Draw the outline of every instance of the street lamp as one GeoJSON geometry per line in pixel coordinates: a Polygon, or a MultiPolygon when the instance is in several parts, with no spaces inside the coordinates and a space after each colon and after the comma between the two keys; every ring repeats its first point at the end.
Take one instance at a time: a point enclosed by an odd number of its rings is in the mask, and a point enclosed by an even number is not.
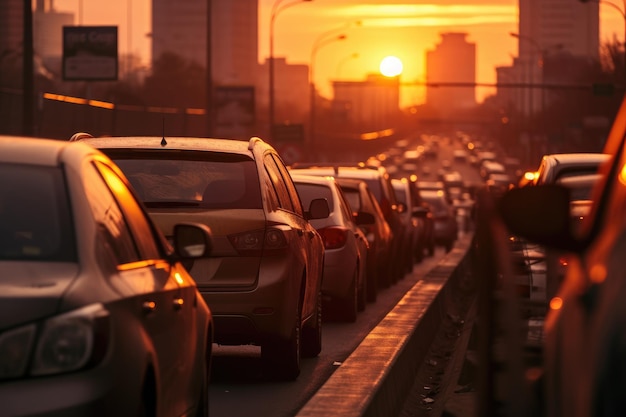
{"type": "Polygon", "coordinates": [[[316,95],[314,79],[314,63],[317,52],[323,46],[336,41],[345,40],[347,36],[344,34],[340,34],[331,38],[327,38],[328,32],[318,37],[313,46],[311,53],[309,68],[310,74],[310,136],[309,134],[310,149],[312,152],[315,141],[315,119],[316,95]]]}
{"type": "Polygon", "coordinates": [[[343,59],[338,63],[336,71],[336,77],[339,78],[341,77],[341,70],[343,66],[348,60],[352,59],[356,59],[360,57],[360,53],[353,53],[343,59]]]}
{"type": "Polygon", "coordinates": [[[340,40],[344,40],[347,36],[343,33],[340,33],[353,26],[361,26],[363,22],[359,20],[345,23],[345,24],[338,28],[332,29],[322,33],[314,41],[311,53],[309,67],[310,97],[310,101],[309,142],[311,151],[315,140],[315,106],[316,108],[315,100],[314,63],[317,52],[321,47],[329,43],[340,40]]]}
{"type": "Polygon", "coordinates": [[[269,31],[269,102],[268,106],[269,110],[269,127],[270,125],[269,133],[270,137],[272,136],[274,123],[274,109],[275,105],[274,92],[274,24],[277,17],[280,12],[288,8],[304,2],[310,2],[314,0],[296,0],[283,4],[282,4],[284,0],[276,0],[272,6],[269,31]]]}

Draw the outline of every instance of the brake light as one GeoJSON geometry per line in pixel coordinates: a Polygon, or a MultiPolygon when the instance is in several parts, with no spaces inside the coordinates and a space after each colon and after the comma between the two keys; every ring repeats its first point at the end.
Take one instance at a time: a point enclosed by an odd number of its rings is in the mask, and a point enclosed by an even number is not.
{"type": "Polygon", "coordinates": [[[282,251],[288,247],[287,238],[283,230],[275,228],[269,228],[265,230],[259,230],[249,231],[227,236],[230,242],[240,255],[251,256],[260,256],[263,251],[267,254],[273,251],[282,251]]]}
{"type": "Polygon", "coordinates": [[[342,247],[346,244],[348,235],[348,230],[342,227],[326,227],[328,228],[323,228],[318,231],[322,238],[324,245],[326,249],[337,249],[342,247]]]}

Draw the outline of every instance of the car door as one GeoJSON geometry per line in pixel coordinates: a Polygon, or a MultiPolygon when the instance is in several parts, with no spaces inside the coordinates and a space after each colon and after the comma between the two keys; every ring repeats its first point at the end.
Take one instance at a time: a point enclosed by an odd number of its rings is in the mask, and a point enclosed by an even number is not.
{"type": "Polygon", "coordinates": [[[92,198],[92,209],[101,226],[103,240],[112,248],[118,272],[111,285],[121,294],[115,307],[129,312],[140,326],[135,331],[144,332],[149,337],[144,348],[148,356],[153,355],[154,369],[158,372],[157,380],[160,385],[157,391],[159,408],[163,408],[165,415],[182,415],[191,404],[184,404],[191,377],[191,367],[185,365],[189,356],[185,349],[191,336],[192,326],[191,308],[193,303],[190,292],[181,289],[186,274],[180,265],[170,265],[164,258],[164,249],[160,244],[160,237],[154,231],[147,214],[127,187],[118,170],[102,161],[96,161],[95,165],[104,182],[91,177],[88,185],[92,198]]]}

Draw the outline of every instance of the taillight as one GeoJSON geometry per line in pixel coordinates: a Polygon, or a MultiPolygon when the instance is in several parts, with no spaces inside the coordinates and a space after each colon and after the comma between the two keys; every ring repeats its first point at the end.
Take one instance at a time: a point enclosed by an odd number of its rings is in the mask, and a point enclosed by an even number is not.
{"type": "Polygon", "coordinates": [[[258,230],[229,235],[228,238],[234,248],[240,255],[251,256],[260,256],[263,251],[269,255],[273,251],[282,251],[288,247],[286,236],[282,230],[274,228],[270,228],[266,230],[258,230]]]}
{"type": "Polygon", "coordinates": [[[326,227],[328,228],[323,228],[318,231],[322,238],[326,249],[337,249],[342,247],[346,244],[349,231],[347,229],[340,227],[326,227]]]}

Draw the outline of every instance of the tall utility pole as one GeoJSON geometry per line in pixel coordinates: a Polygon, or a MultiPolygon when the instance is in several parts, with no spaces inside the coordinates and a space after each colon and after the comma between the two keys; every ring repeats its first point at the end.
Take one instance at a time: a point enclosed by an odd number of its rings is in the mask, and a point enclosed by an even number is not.
{"type": "Polygon", "coordinates": [[[206,107],[207,137],[213,137],[215,132],[215,117],[214,94],[213,82],[212,61],[212,0],[207,0],[207,12],[206,16],[207,22],[206,37],[206,107]]]}
{"type": "Polygon", "coordinates": [[[34,53],[33,40],[33,21],[32,4],[31,0],[23,0],[23,78],[22,89],[23,93],[22,114],[22,133],[26,136],[32,136],[34,133],[34,117],[33,113],[34,101],[34,68],[33,57],[34,53]]]}

